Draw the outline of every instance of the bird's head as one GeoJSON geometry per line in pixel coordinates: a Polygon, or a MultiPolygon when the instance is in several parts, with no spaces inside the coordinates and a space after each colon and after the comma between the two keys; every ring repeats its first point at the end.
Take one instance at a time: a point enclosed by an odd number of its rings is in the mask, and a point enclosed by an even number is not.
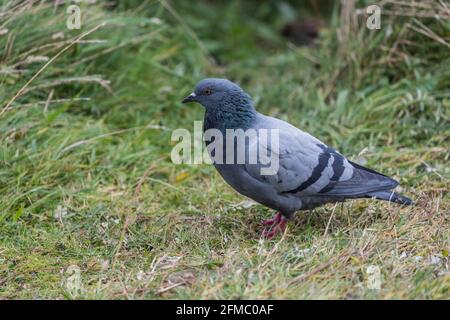
{"type": "Polygon", "coordinates": [[[182,103],[197,102],[204,106],[207,111],[232,111],[232,109],[239,107],[239,108],[246,107],[252,109],[252,98],[236,84],[226,79],[212,78],[202,79],[197,85],[195,89],[192,93],[182,100],[182,103]]]}

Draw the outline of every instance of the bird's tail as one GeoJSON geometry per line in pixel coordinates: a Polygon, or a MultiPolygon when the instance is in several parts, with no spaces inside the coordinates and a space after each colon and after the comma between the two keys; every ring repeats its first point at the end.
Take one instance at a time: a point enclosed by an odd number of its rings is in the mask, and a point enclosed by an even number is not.
{"type": "Polygon", "coordinates": [[[411,205],[414,203],[411,199],[389,190],[390,191],[381,191],[369,193],[366,195],[369,197],[373,197],[377,199],[382,200],[388,201],[404,205],[411,205]]]}

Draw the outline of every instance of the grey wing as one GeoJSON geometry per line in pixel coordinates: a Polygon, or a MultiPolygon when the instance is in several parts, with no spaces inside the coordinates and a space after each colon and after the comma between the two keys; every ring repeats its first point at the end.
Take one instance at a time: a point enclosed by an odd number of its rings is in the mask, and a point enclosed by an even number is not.
{"type": "Polygon", "coordinates": [[[362,166],[350,161],[347,162],[353,167],[353,173],[350,179],[349,179],[335,183],[330,183],[330,186],[319,192],[324,195],[338,197],[357,197],[368,196],[369,193],[392,190],[394,188],[398,185],[397,181],[380,173],[362,166]]]}
{"type": "MultiPolygon", "coordinates": [[[[258,145],[258,150],[264,147],[263,153],[270,156],[271,161],[270,165],[264,165],[259,162],[255,164],[245,164],[246,171],[253,177],[272,186],[279,194],[296,188],[303,182],[307,180],[311,174],[319,164],[323,164],[323,159],[319,157],[321,150],[318,146],[320,141],[297,129],[295,131],[285,130],[279,132],[279,142],[277,148],[273,144],[266,146],[262,145],[258,145]],[[269,167],[273,168],[274,174],[265,175],[262,170],[269,167]]],[[[257,148],[249,146],[248,150],[254,150],[257,148]]],[[[259,140],[253,142],[254,146],[259,140]]],[[[329,173],[327,170],[324,175],[329,173]]]]}
{"type": "Polygon", "coordinates": [[[279,151],[271,150],[269,145],[267,152],[278,155],[279,163],[277,174],[267,175],[261,175],[262,164],[246,164],[246,170],[251,176],[263,182],[270,184],[279,194],[294,194],[300,196],[317,196],[341,198],[348,198],[364,196],[368,193],[383,190],[390,190],[398,184],[395,180],[349,161],[334,149],[328,147],[315,138],[299,130],[295,135],[291,132],[287,135],[280,133],[279,151]]]}

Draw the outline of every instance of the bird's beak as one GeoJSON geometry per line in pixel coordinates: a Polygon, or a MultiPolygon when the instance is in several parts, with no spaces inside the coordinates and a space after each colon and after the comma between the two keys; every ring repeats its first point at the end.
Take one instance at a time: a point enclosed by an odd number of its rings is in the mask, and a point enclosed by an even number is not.
{"type": "Polygon", "coordinates": [[[193,102],[197,101],[196,99],[196,95],[194,92],[192,93],[183,99],[182,102],[183,104],[191,102],[193,102]]]}

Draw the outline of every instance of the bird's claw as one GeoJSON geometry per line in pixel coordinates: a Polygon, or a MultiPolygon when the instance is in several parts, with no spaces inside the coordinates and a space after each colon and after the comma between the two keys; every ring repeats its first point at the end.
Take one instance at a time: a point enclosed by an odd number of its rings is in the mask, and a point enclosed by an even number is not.
{"type": "Polygon", "coordinates": [[[283,233],[286,228],[287,224],[287,220],[282,214],[278,212],[273,219],[271,219],[263,221],[263,224],[269,226],[273,226],[268,230],[264,230],[262,234],[263,237],[267,239],[271,239],[272,238],[279,232],[279,233],[283,233]]]}
{"type": "Polygon", "coordinates": [[[268,226],[276,225],[276,224],[280,223],[280,222],[282,218],[282,214],[279,212],[277,212],[275,216],[273,218],[264,220],[262,222],[263,225],[268,226]]]}

